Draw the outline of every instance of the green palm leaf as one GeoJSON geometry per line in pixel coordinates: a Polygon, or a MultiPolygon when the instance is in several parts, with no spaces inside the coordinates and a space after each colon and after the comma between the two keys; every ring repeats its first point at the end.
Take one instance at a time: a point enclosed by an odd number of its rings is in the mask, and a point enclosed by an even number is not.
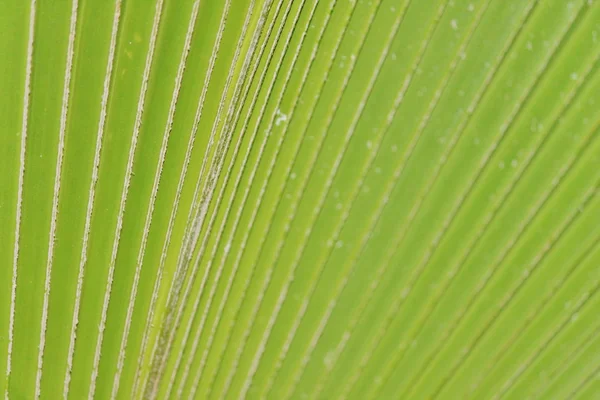
{"type": "Polygon", "coordinates": [[[61,398],[336,399],[593,399],[600,396],[599,240],[600,120],[600,6],[593,1],[527,0],[123,0],[19,1],[0,1],[0,331],[0,390],[9,399],[61,398]]]}

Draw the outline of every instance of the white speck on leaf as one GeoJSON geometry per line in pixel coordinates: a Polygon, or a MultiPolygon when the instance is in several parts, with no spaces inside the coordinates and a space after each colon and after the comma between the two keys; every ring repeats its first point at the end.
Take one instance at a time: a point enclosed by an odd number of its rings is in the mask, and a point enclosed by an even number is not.
{"type": "Polygon", "coordinates": [[[579,318],[578,313],[574,313],[576,314],[573,314],[571,318],[571,322],[575,322],[578,318],[578,316],[579,318]]]}
{"type": "Polygon", "coordinates": [[[408,287],[404,287],[401,292],[401,296],[402,298],[406,298],[410,292],[410,289],[408,287]]]}
{"type": "Polygon", "coordinates": [[[527,50],[531,51],[533,49],[533,45],[531,41],[528,41],[526,44],[526,46],[527,50]]]}
{"type": "Polygon", "coordinates": [[[287,114],[285,114],[278,109],[276,111],[276,116],[275,125],[278,126],[283,122],[287,121],[288,117],[287,114]]]}
{"type": "Polygon", "coordinates": [[[332,369],[335,355],[333,351],[329,351],[325,356],[323,360],[325,367],[328,370],[332,369]]]}

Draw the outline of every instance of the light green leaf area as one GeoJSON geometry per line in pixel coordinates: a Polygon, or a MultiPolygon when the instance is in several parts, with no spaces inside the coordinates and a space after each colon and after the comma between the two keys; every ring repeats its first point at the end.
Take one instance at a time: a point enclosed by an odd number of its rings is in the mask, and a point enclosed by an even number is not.
{"type": "Polygon", "coordinates": [[[474,399],[600,399],[600,3],[592,0],[8,0],[0,2],[0,392],[8,399],[474,399]]]}

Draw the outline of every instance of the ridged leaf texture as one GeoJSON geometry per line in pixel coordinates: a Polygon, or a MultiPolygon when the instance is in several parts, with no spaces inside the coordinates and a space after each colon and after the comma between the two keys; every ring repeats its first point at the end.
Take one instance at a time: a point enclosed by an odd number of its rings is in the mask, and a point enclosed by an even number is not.
{"type": "Polygon", "coordinates": [[[0,390],[7,399],[189,399],[600,399],[600,195],[600,4],[589,0],[7,0],[0,2],[0,390]]]}

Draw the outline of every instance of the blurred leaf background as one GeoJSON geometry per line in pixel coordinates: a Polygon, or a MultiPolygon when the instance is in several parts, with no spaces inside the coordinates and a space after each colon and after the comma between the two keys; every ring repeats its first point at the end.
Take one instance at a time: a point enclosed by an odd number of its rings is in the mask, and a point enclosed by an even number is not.
{"type": "Polygon", "coordinates": [[[600,178],[600,5],[589,0],[6,0],[0,4],[0,388],[7,399],[136,399],[140,398],[255,399],[600,399],[600,198],[597,191],[600,178]]]}

